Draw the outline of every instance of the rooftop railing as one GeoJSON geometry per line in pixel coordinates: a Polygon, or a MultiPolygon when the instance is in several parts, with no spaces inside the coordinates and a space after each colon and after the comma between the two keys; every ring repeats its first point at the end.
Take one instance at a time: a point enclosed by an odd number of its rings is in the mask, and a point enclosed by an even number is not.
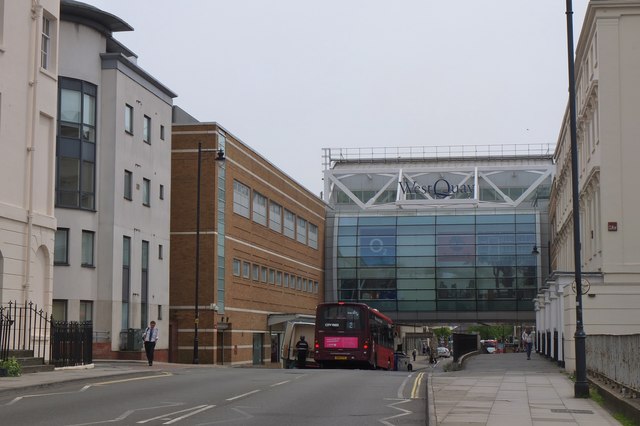
{"type": "Polygon", "coordinates": [[[497,159],[519,157],[552,158],[556,146],[552,144],[497,144],[495,145],[468,145],[434,146],[390,147],[328,148],[323,148],[323,162],[325,169],[331,168],[333,164],[343,162],[378,162],[431,160],[472,159],[492,158],[497,159]]]}

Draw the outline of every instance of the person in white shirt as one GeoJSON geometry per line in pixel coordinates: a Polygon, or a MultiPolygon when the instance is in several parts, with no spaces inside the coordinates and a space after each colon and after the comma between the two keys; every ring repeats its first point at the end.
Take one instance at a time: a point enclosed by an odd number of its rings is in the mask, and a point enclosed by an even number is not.
{"type": "Polygon", "coordinates": [[[156,322],[151,320],[149,327],[147,327],[143,335],[144,344],[146,355],[148,361],[148,365],[151,366],[153,365],[154,351],[156,343],[158,339],[158,330],[156,327],[156,322]]]}
{"type": "Polygon", "coordinates": [[[523,333],[522,336],[522,343],[526,351],[527,355],[527,359],[530,360],[532,348],[532,344],[533,342],[531,328],[527,327],[523,333]]]}

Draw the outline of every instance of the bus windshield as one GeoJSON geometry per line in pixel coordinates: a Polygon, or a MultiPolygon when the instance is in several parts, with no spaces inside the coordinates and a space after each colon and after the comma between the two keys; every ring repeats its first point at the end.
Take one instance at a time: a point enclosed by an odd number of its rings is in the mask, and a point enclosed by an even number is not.
{"type": "Polygon", "coordinates": [[[339,305],[331,305],[323,307],[316,320],[317,327],[327,330],[344,331],[360,331],[364,329],[365,324],[363,316],[364,313],[361,307],[357,306],[339,305]]]}

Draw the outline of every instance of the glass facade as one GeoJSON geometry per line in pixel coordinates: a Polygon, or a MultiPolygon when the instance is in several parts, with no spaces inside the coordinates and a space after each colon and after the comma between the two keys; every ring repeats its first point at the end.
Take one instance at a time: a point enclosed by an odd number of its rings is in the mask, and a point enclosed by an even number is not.
{"type": "Polygon", "coordinates": [[[335,251],[337,282],[337,300],[363,302],[384,312],[390,311],[423,313],[447,311],[466,312],[532,311],[538,283],[538,255],[531,253],[537,242],[537,216],[533,213],[524,213],[513,210],[509,213],[406,216],[337,216],[336,221],[336,242],[335,251]]]}

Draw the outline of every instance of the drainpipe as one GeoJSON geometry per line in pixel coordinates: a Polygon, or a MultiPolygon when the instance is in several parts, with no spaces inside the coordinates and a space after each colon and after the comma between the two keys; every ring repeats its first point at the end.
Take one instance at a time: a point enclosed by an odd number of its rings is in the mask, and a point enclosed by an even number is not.
{"type": "Polygon", "coordinates": [[[28,108],[28,117],[31,121],[27,129],[27,156],[28,184],[26,197],[28,201],[27,222],[27,235],[26,248],[25,273],[23,287],[23,302],[28,304],[31,279],[31,259],[33,234],[33,202],[34,172],[33,164],[34,160],[36,124],[36,115],[37,88],[39,67],[38,54],[41,48],[41,39],[39,36],[43,10],[38,0],[32,0],[31,18],[34,22],[32,35],[34,43],[29,44],[33,49],[31,56],[33,63],[33,67],[32,78],[29,82],[29,86],[30,94],[28,108]]]}

